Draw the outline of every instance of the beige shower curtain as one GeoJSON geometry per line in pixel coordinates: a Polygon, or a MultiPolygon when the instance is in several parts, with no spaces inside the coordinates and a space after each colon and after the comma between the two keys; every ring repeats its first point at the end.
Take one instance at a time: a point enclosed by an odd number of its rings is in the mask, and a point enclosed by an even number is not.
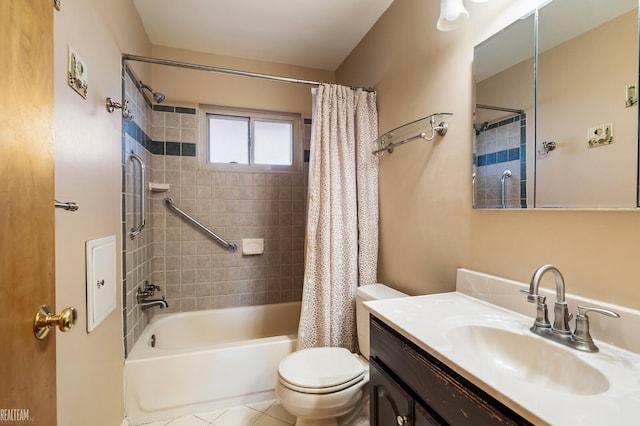
{"type": "Polygon", "coordinates": [[[355,294],[357,286],[376,283],[378,244],[378,158],[372,154],[373,142],[377,136],[378,123],[375,94],[336,85],[323,84],[317,88],[314,107],[309,177],[307,232],[307,245],[301,315],[298,336],[298,349],[321,346],[340,346],[355,352],[357,346],[355,315],[355,294]]]}

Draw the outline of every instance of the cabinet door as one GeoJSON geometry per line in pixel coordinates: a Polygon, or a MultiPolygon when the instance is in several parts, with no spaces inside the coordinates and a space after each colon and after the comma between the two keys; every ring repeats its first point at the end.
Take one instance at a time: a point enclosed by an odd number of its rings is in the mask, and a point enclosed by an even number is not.
{"type": "Polygon", "coordinates": [[[371,422],[372,426],[389,426],[393,425],[408,426],[413,425],[413,399],[404,391],[399,386],[374,360],[371,360],[370,367],[371,401],[371,422]]]}
{"type": "Polygon", "coordinates": [[[414,426],[439,426],[444,423],[439,422],[437,419],[427,412],[427,410],[423,407],[416,401],[415,404],[414,411],[415,415],[415,419],[414,426]]]}

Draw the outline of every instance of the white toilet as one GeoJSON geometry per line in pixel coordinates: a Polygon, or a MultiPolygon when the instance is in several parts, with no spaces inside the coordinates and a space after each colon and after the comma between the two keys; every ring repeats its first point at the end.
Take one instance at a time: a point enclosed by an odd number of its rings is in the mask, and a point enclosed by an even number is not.
{"type": "Polygon", "coordinates": [[[343,348],[326,347],[305,349],[288,355],[279,364],[276,392],[281,404],[288,412],[297,417],[296,426],[368,425],[368,421],[359,420],[359,417],[368,415],[369,349],[369,315],[363,305],[365,301],[406,297],[407,295],[381,284],[372,284],[357,288],[356,297],[357,336],[361,355],[354,354],[343,348]]]}

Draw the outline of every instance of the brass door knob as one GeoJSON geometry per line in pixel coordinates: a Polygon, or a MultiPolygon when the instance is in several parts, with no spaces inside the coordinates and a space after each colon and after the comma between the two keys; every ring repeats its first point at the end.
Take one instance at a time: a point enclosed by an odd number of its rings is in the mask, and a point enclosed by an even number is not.
{"type": "Polygon", "coordinates": [[[73,307],[66,308],[62,310],[60,315],[54,315],[49,305],[43,305],[37,313],[36,313],[34,321],[34,334],[37,339],[42,340],[47,336],[52,326],[57,325],[62,332],[67,332],[73,328],[77,320],[77,310],[73,307]]]}

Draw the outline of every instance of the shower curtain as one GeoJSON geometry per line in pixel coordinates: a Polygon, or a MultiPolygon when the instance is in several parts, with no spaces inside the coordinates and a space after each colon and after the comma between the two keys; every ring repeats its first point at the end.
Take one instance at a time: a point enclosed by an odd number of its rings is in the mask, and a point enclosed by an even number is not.
{"type": "Polygon", "coordinates": [[[357,348],[355,305],[355,294],[357,286],[376,283],[378,247],[378,158],[372,154],[372,143],[377,136],[378,124],[375,94],[338,85],[323,84],[318,87],[315,97],[311,141],[306,241],[307,245],[301,315],[298,336],[298,349],[321,346],[340,346],[354,352],[357,348]]]}

